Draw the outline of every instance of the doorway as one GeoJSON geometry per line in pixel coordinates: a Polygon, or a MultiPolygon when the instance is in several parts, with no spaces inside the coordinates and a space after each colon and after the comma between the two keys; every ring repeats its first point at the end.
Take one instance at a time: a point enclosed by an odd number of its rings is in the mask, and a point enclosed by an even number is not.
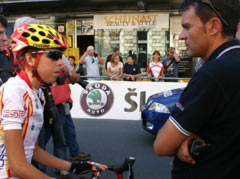
{"type": "Polygon", "coordinates": [[[89,45],[95,46],[94,45],[94,35],[78,35],[77,38],[77,46],[79,49],[80,56],[84,53],[89,45]]]}

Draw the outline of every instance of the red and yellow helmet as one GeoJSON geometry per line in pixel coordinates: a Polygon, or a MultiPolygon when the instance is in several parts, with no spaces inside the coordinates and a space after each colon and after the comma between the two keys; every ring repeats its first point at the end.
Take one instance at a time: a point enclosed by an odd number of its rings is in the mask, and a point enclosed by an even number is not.
{"type": "Polygon", "coordinates": [[[42,49],[59,49],[63,50],[67,48],[67,44],[66,40],[63,35],[62,35],[54,29],[46,25],[34,24],[30,24],[28,25],[23,25],[18,27],[11,36],[11,46],[12,50],[14,53],[18,53],[27,47],[32,47],[42,49]]]}

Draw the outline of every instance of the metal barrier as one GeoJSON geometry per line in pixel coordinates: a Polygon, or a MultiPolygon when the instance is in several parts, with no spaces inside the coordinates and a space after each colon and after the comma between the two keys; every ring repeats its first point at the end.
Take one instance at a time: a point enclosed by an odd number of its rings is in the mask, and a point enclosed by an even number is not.
{"type": "MultiPolygon", "coordinates": [[[[174,77],[164,77],[160,80],[157,78],[145,76],[140,76],[142,77],[137,77],[136,80],[139,81],[157,81],[155,82],[159,81],[170,82],[176,81],[174,82],[179,81],[188,81],[192,78],[182,78],[176,77],[178,78],[174,77]]],[[[112,80],[108,77],[110,76],[81,76],[81,78],[84,78],[90,80],[92,79],[97,80],[95,79],[104,80],[112,80]]],[[[125,77],[120,77],[120,80],[124,80],[125,77]]]]}

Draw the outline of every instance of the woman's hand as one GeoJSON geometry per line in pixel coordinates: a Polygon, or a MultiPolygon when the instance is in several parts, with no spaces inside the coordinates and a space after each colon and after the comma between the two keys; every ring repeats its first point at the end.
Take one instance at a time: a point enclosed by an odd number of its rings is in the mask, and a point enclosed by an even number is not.
{"type": "Polygon", "coordinates": [[[95,170],[100,169],[98,170],[104,171],[108,169],[109,168],[105,165],[101,164],[96,164],[98,165],[93,165],[92,171],[93,170],[95,170]]]}
{"type": "Polygon", "coordinates": [[[116,76],[111,76],[111,79],[116,80],[118,80],[118,77],[116,76]]]}

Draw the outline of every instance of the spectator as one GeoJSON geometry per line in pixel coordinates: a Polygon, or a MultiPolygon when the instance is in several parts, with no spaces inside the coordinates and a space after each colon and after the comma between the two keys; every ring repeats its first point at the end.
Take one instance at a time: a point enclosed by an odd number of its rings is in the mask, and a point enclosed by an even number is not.
{"type": "MultiPolygon", "coordinates": [[[[131,50],[130,51],[129,49],[128,56],[134,56],[132,57],[136,60],[137,59],[137,55],[135,54],[136,53],[131,50]]],[[[145,58],[145,60],[146,60],[146,59],[145,58]]]]}
{"type": "Polygon", "coordinates": [[[4,16],[0,16],[0,86],[4,83],[12,76],[13,76],[13,71],[11,65],[10,60],[6,54],[6,51],[5,53],[4,48],[7,44],[8,40],[6,35],[6,31],[8,23],[6,18],[4,16]]]}
{"type": "Polygon", "coordinates": [[[148,64],[147,69],[147,74],[149,78],[155,78],[153,79],[151,80],[153,81],[161,81],[163,77],[164,71],[164,67],[160,60],[161,60],[161,56],[159,51],[154,51],[153,54],[153,60],[148,64]]]}
{"type": "Polygon", "coordinates": [[[121,56],[120,55],[119,48],[114,48],[113,51],[113,53],[107,56],[107,58],[105,64],[105,68],[107,71],[107,63],[110,62],[113,55],[119,55],[120,61],[121,62],[123,63],[123,60],[121,56]]]}
{"type": "Polygon", "coordinates": [[[22,16],[24,17],[17,18],[14,24],[14,32],[18,26],[22,25],[26,24],[24,25],[33,24],[39,24],[38,20],[34,18],[27,16],[22,16]]]}
{"type": "Polygon", "coordinates": [[[237,74],[240,72],[240,49],[239,40],[234,40],[238,23],[240,4],[239,0],[220,0],[201,1],[195,0],[185,0],[181,7],[182,17],[182,30],[179,36],[179,40],[185,40],[187,47],[187,55],[190,57],[199,57],[204,60],[204,64],[200,70],[194,74],[171,113],[172,114],[158,133],[154,143],[154,149],[157,154],[162,156],[169,155],[175,155],[173,163],[172,179],[180,179],[184,178],[193,179],[213,179],[240,178],[239,168],[240,154],[240,145],[239,140],[240,132],[239,128],[240,122],[240,113],[239,108],[240,94],[239,96],[240,80],[237,74]],[[188,147],[192,138],[199,138],[203,143],[201,151],[197,157],[193,157],[189,153],[188,147]],[[204,147],[208,144],[208,148],[204,147]]]}
{"type": "Polygon", "coordinates": [[[122,77],[123,73],[123,64],[124,63],[120,62],[120,56],[118,55],[113,55],[111,60],[112,61],[108,62],[107,67],[107,77],[108,75],[110,79],[113,80],[118,80],[122,77]]]}
{"type": "Polygon", "coordinates": [[[133,56],[128,56],[128,59],[127,63],[124,64],[123,73],[124,78],[125,76],[124,80],[129,81],[136,81],[136,78],[141,77],[141,72],[140,68],[138,64],[134,64],[134,60],[135,60],[133,56]]]}
{"type": "Polygon", "coordinates": [[[239,40],[240,40],[240,20],[239,20],[237,28],[236,38],[239,40]]]}
{"type": "MultiPolygon", "coordinates": [[[[165,71],[165,77],[172,78],[177,78],[178,76],[178,66],[180,65],[178,65],[180,61],[180,59],[178,55],[173,47],[170,47],[168,50],[168,57],[164,59],[162,63],[163,63],[165,71]]],[[[166,79],[165,81],[177,82],[179,80],[175,79],[166,79]]]]}
{"type": "Polygon", "coordinates": [[[73,68],[76,72],[77,71],[76,67],[75,58],[74,56],[70,56],[69,55],[68,60],[70,64],[73,68]]]}
{"type": "Polygon", "coordinates": [[[104,64],[104,60],[99,56],[97,51],[96,50],[95,51],[93,46],[88,46],[88,47],[84,54],[81,56],[80,61],[81,65],[83,63],[85,63],[86,66],[87,76],[94,77],[96,78],[87,78],[90,79],[99,80],[100,73],[99,72],[99,63],[103,65],[104,64]]]}

